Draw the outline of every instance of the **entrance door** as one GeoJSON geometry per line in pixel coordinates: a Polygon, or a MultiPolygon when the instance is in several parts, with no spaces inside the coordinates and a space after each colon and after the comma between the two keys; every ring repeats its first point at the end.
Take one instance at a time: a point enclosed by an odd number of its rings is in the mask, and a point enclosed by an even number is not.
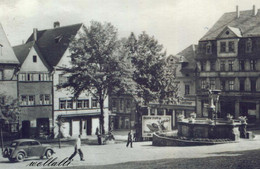
{"type": "Polygon", "coordinates": [[[25,120],[27,121],[22,121],[22,137],[25,138],[29,138],[30,136],[30,121],[29,121],[25,120]]]}
{"type": "Polygon", "coordinates": [[[49,135],[49,119],[47,118],[38,118],[37,121],[37,127],[38,133],[37,133],[39,137],[43,137],[49,135]]]}

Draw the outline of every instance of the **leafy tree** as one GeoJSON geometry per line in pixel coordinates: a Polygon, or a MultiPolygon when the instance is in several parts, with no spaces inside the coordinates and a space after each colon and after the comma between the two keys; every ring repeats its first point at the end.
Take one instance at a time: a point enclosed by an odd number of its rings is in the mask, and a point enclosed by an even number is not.
{"type": "Polygon", "coordinates": [[[124,52],[128,54],[124,55],[131,60],[133,72],[132,76],[134,83],[135,81],[135,86],[136,92],[134,92],[137,100],[142,100],[144,105],[147,105],[149,102],[154,101],[161,103],[169,103],[176,94],[177,86],[174,82],[175,77],[173,71],[174,73],[174,68],[168,66],[166,60],[165,62],[166,57],[166,53],[163,49],[163,45],[159,44],[157,40],[152,36],[152,37],[144,32],[136,38],[132,32],[131,34],[124,44],[125,50],[124,52]],[[172,68],[172,72],[168,73],[172,68]]]}
{"type": "Polygon", "coordinates": [[[90,26],[88,28],[84,27],[83,32],[80,33],[79,36],[74,38],[71,43],[69,49],[71,53],[71,67],[64,67],[64,73],[69,75],[67,82],[58,86],[58,88],[65,88],[69,87],[76,98],[83,92],[87,91],[87,92],[91,93],[93,97],[97,98],[100,108],[101,113],[100,120],[100,128],[101,134],[105,134],[104,127],[104,101],[108,95],[122,91],[124,86],[126,85],[125,76],[126,78],[127,73],[124,68],[125,64],[119,59],[121,58],[117,56],[118,52],[117,50],[120,44],[117,38],[117,30],[114,26],[109,23],[103,23],[92,21],[90,26]]]}
{"type": "Polygon", "coordinates": [[[18,102],[18,100],[4,94],[0,94],[0,118],[3,119],[4,119],[5,123],[9,123],[16,122],[18,121],[18,117],[20,110],[18,102]]]}

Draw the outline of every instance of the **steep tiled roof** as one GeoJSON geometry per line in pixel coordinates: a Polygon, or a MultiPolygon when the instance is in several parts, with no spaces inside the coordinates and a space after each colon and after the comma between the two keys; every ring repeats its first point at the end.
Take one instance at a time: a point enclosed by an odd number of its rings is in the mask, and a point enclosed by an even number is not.
{"type": "MultiPolygon", "coordinates": [[[[38,48],[42,55],[50,66],[56,66],[67,49],[69,45],[70,41],[70,39],[74,37],[82,26],[84,24],[74,24],[76,25],[72,25],[51,29],[37,31],[37,39],[36,44],[38,48]]],[[[27,41],[27,43],[33,41],[33,34],[32,34],[27,41]]]]}
{"type": "Polygon", "coordinates": [[[240,14],[238,18],[236,12],[231,12],[223,14],[222,16],[213,26],[200,40],[200,41],[211,40],[215,40],[216,38],[221,32],[224,28],[228,26],[232,28],[232,27],[240,30],[242,37],[249,37],[256,36],[260,36],[260,10],[257,10],[257,14],[255,15],[251,14],[254,12],[251,10],[247,10],[245,11],[240,11],[240,14]]]}
{"type": "MultiPolygon", "coordinates": [[[[190,46],[186,48],[182,51],[177,54],[177,56],[182,57],[183,57],[182,59],[183,61],[188,63],[187,66],[186,66],[181,70],[195,70],[196,66],[196,64],[195,57],[198,46],[198,45],[193,44],[191,45],[190,46]]],[[[181,60],[180,61],[181,63],[181,60]]]]}
{"type": "Polygon", "coordinates": [[[16,46],[13,47],[14,53],[15,51],[16,56],[18,59],[21,65],[22,64],[23,64],[24,61],[28,55],[31,48],[34,44],[34,42],[32,41],[30,42],[28,42],[28,43],[16,46]]]}
{"type": "Polygon", "coordinates": [[[1,24],[0,25],[0,63],[7,64],[19,64],[19,62],[15,55],[15,54],[8,40],[1,24]]]}

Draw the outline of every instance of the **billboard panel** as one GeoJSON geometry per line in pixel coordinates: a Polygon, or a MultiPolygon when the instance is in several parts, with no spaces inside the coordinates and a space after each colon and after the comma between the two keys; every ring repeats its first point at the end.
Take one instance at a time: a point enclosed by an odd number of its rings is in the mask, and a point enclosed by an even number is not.
{"type": "Polygon", "coordinates": [[[166,131],[171,130],[171,116],[142,116],[142,137],[152,137],[154,132],[161,131],[166,131]]]}

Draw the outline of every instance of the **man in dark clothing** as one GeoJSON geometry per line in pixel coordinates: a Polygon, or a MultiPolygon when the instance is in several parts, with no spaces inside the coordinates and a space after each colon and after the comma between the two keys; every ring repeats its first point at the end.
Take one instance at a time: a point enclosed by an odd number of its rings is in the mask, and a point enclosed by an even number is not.
{"type": "Polygon", "coordinates": [[[134,135],[131,129],[130,132],[128,134],[128,138],[126,146],[127,148],[130,142],[131,149],[132,148],[134,147],[132,147],[134,136],[134,135]]]}
{"type": "Polygon", "coordinates": [[[69,160],[73,159],[74,155],[75,156],[78,152],[80,156],[80,158],[81,161],[85,161],[83,155],[82,151],[81,150],[81,135],[79,135],[76,141],[75,146],[74,152],[69,158],[69,160]]]}

